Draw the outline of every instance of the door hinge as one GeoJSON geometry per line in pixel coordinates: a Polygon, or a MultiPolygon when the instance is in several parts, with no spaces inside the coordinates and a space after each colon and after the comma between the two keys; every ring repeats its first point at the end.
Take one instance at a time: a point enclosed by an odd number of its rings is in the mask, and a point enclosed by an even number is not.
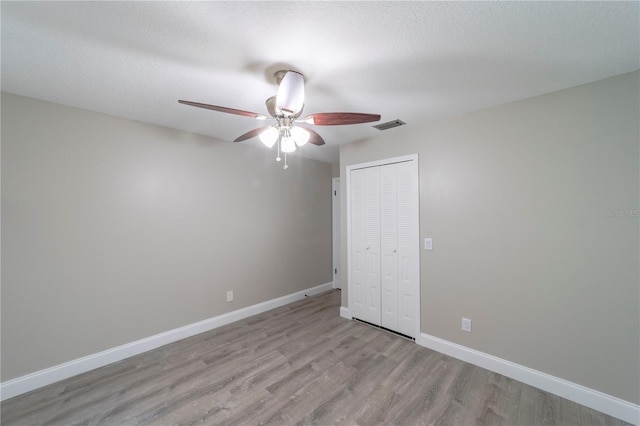
{"type": "Polygon", "coordinates": [[[334,196],[338,195],[337,194],[337,191],[334,190],[334,196]]]}
{"type": "Polygon", "coordinates": [[[337,268],[335,268],[334,271],[335,274],[337,274],[337,268]]]}

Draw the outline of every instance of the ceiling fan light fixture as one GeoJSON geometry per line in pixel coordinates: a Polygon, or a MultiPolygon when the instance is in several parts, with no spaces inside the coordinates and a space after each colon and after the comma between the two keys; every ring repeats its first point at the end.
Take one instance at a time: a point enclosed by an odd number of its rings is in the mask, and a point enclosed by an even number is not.
{"type": "Polygon", "coordinates": [[[277,140],[279,135],[279,130],[272,126],[267,129],[258,135],[261,141],[265,146],[269,148],[273,147],[273,146],[277,140]]]}
{"type": "Polygon", "coordinates": [[[283,136],[282,140],[281,151],[285,153],[291,153],[295,151],[296,149],[296,145],[294,141],[293,137],[288,136],[290,137],[283,136]]]}
{"type": "Polygon", "coordinates": [[[309,140],[310,138],[310,133],[306,130],[304,128],[298,127],[292,127],[290,130],[292,136],[296,144],[300,147],[304,146],[309,140]]]}

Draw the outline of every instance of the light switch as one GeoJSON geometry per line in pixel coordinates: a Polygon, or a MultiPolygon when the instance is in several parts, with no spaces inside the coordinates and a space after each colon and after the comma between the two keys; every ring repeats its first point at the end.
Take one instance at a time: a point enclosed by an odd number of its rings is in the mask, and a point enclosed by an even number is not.
{"type": "Polygon", "coordinates": [[[427,250],[432,250],[432,238],[424,238],[424,249],[427,250]]]}

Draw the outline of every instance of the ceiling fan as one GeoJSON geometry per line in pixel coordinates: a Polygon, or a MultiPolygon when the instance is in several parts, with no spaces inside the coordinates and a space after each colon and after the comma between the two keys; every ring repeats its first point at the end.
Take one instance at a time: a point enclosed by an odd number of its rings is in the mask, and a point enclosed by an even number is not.
{"type": "Polygon", "coordinates": [[[308,142],[315,145],[324,145],[325,141],[320,135],[310,128],[297,126],[296,123],[303,123],[320,126],[356,124],[379,121],[381,116],[377,114],[342,112],[320,113],[312,114],[300,119],[304,106],[304,78],[302,74],[292,70],[281,70],[274,74],[275,81],[278,86],[277,95],[269,98],[265,102],[269,116],[247,111],[231,108],[183,100],[178,100],[179,103],[226,113],[244,116],[260,120],[276,120],[273,125],[256,128],[236,138],[233,142],[240,142],[258,136],[264,145],[270,148],[277,143],[278,154],[276,160],[281,161],[280,152],[284,153],[285,160],[284,169],[288,167],[286,163],[286,154],[294,152],[297,146],[302,146],[308,142]]]}

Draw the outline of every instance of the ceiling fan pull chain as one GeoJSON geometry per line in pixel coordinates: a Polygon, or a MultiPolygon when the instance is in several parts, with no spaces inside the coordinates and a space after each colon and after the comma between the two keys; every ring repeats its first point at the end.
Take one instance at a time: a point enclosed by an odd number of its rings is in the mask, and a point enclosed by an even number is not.
{"type": "Polygon", "coordinates": [[[280,145],[281,137],[279,134],[277,142],[277,154],[276,161],[281,161],[280,152],[280,145]]]}
{"type": "Polygon", "coordinates": [[[285,171],[288,167],[287,162],[287,154],[285,151],[284,156],[284,164],[283,169],[285,169],[285,171]]]}

